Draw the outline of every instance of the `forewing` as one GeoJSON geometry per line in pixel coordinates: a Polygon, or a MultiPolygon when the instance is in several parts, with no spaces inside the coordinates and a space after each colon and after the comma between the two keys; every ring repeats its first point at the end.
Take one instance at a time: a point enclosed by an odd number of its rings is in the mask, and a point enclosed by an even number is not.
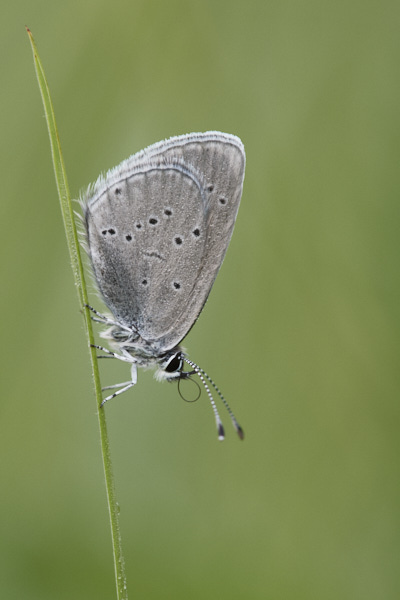
{"type": "Polygon", "coordinates": [[[195,176],[182,166],[182,164],[151,164],[121,181],[116,181],[93,200],[89,200],[86,206],[86,221],[89,249],[94,272],[100,290],[106,303],[118,320],[129,326],[134,326],[143,338],[149,342],[159,340],[169,335],[171,326],[181,315],[183,307],[190,301],[201,266],[206,243],[206,222],[201,187],[195,176]]]}

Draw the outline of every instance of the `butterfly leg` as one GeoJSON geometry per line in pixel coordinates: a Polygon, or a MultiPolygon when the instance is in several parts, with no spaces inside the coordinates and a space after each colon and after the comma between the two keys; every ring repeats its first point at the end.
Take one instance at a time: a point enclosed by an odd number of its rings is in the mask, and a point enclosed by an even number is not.
{"type": "Polygon", "coordinates": [[[108,355],[106,356],[98,356],[98,358],[114,358],[120,360],[124,362],[133,363],[134,359],[130,356],[126,356],[113,352],[102,346],[93,344],[92,343],[91,347],[98,349],[106,353],[108,355]]]}
{"type": "Polygon", "coordinates": [[[103,387],[102,390],[103,391],[111,389],[119,388],[124,386],[131,385],[131,386],[136,385],[137,381],[137,368],[136,363],[133,363],[131,369],[131,379],[130,381],[103,387]]]}
{"type": "Polygon", "coordinates": [[[89,304],[85,304],[85,307],[89,309],[89,311],[90,311],[96,315],[96,317],[91,316],[92,319],[98,322],[105,323],[109,322],[108,321],[108,318],[104,315],[99,312],[90,305],[89,304]]]}
{"type": "Polygon", "coordinates": [[[132,363],[131,370],[131,381],[113,385],[102,388],[103,391],[109,389],[121,388],[109,396],[106,397],[102,402],[100,406],[101,407],[108,401],[123,393],[128,390],[132,387],[137,383],[137,367],[136,363],[132,363]]]}
{"type": "Polygon", "coordinates": [[[130,330],[129,328],[125,327],[118,322],[99,312],[90,305],[86,303],[85,307],[89,309],[95,316],[91,316],[91,319],[95,322],[96,322],[107,325],[111,325],[116,326],[125,330],[129,332],[130,330]]]}
{"type": "Polygon", "coordinates": [[[132,357],[128,356],[123,356],[110,351],[106,348],[96,345],[91,346],[103,351],[107,353],[107,356],[99,357],[97,358],[115,358],[127,362],[131,362],[131,379],[129,382],[125,382],[108,386],[102,388],[102,391],[119,388],[117,391],[103,399],[102,403],[100,404],[100,408],[108,401],[112,399],[133,387],[137,382],[137,367],[136,363],[132,357]]]}
{"type": "MultiPolygon", "coordinates": [[[[135,385],[135,383],[131,381],[132,382],[126,382],[126,385],[109,396],[103,399],[103,400],[100,405],[100,407],[103,407],[106,402],[112,399],[128,390],[135,385]]],[[[109,386],[105,388],[103,388],[103,390],[112,388],[117,387],[118,387],[125,384],[117,384],[114,386],[109,386]]]]}

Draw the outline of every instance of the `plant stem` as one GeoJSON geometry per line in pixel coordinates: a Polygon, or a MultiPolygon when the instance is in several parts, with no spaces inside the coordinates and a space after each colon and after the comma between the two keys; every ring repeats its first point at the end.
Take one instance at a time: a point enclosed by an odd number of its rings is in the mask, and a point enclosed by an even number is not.
{"type": "Polygon", "coordinates": [[[104,408],[99,407],[102,401],[102,395],[96,351],[92,346],[94,342],[94,338],[90,313],[87,307],[88,299],[80,248],[74,217],[66,174],[56,123],[54,111],[46,78],[31,31],[26,27],[32,49],[35,68],[44,108],[49,133],[51,150],[56,181],[75,283],[82,312],[84,316],[85,326],[90,352],[97,406],[103,464],[112,537],[115,575],[118,600],[127,600],[127,588],[125,572],[125,567],[120,534],[118,505],[116,501],[114,482],[104,408]]]}

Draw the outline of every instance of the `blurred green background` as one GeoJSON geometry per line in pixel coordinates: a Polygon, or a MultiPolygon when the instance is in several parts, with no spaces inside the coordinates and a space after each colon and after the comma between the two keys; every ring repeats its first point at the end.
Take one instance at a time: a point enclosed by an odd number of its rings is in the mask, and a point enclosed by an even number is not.
{"type": "MultiPolygon", "coordinates": [[[[240,135],[248,156],[242,204],[229,252],[202,316],[185,341],[190,357],[208,371],[226,395],[247,435],[240,443],[221,408],[227,431],[226,442],[219,444],[205,392],[196,404],[183,403],[174,385],[155,383],[150,372],[140,371],[138,386],[106,407],[117,490],[130,598],[162,599],[396,599],[400,597],[399,380],[398,354],[399,308],[400,6],[398,2],[185,0],[25,2],[3,5],[1,24],[1,163],[3,190],[1,202],[2,391],[0,445],[1,467],[0,597],[10,599],[109,599],[115,597],[110,537],[95,405],[86,343],[69,261],[54,179],[45,120],[24,24],[31,27],[49,80],[72,196],[104,171],[145,146],[172,135],[216,129],[240,135]]],[[[103,385],[127,379],[125,364],[101,364],[103,385]]]]}

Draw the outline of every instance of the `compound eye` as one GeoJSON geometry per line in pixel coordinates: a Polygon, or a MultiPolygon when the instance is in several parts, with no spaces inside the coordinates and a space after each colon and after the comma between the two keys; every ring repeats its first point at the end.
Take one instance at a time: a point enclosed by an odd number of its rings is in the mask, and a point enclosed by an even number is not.
{"type": "Polygon", "coordinates": [[[173,373],[181,370],[183,366],[183,362],[181,353],[177,353],[171,357],[169,361],[164,368],[164,371],[168,373],[173,373]]]}

